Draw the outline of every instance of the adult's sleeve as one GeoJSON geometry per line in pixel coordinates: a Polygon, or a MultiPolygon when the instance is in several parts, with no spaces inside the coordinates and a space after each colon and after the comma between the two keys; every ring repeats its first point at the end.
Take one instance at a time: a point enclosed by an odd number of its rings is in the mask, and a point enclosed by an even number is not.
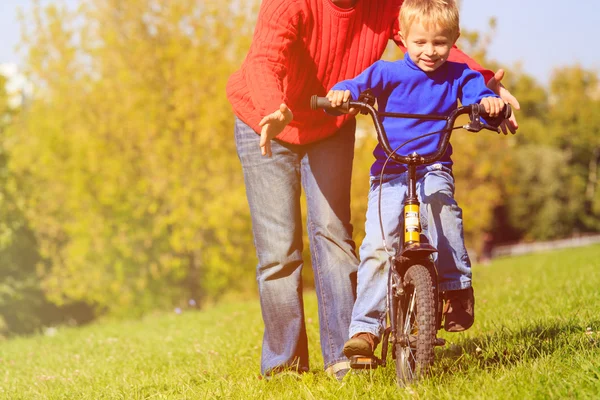
{"type": "Polygon", "coordinates": [[[298,35],[298,25],[301,13],[295,2],[290,2],[283,0],[263,0],[261,5],[246,67],[246,80],[254,106],[262,115],[266,115],[278,109],[281,103],[287,103],[283,85],[284,79],[287,73],[287,62],[291,47],[298,35]]]}
{"type": "Polygon", "coordinates": [[[454,45],[451,50],[448,60],[454,62],[468,64],[469,68],[475,71],[480,72],[484,79],[485,83],[486,83],[494,76],[494,72],[490,70],[484,68],[471,58],[463,52],[455,45],[454,45]]]}

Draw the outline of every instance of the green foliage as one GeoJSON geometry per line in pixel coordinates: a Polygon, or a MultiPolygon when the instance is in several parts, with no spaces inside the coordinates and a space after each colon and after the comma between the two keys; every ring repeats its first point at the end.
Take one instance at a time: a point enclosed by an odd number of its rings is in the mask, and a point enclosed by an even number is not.
{"type": "Polygon", "coordinates": [[[81,323],[89,321],[94,315],[85,304],[77,303],[64,307],[58,307],[49,302],[43,290],[40,278],[35,267],[40,261],[37,240],[25,216],[23,199],[16,190],[15,176],[11,174],[7,166],[11,155],[6,149],[9,145],[11,134],[17,127],[16,123],[21,116],[22,110],[21,106],[11,105],[15,93],[8,94],[5,90],[6,79],[0,75],[0,144],[0,278],[0,335],[26,334],[36,332],[45,326],[68,322],[81,323]]]}
{"type": "Polygon", "coordinates": [[[564,188],[568,181],[568,169],[565,155],[558,150],[551,147],[535,145],[524,145],[516,149],[516,158],[511,183],[514,189],[509,195],[508,201],[512,225],[524,233],[526,239],[549,239],[559,237],[563,237],[572,232],[576,211],[570,207],[568,193],[564,188]]]}
{"type": "Polygon", "coordinates": [[[566,154],[571,172],[570,184],[568,188],[571,197],[578,199],[580,210],[577,217],[577,228],[584,230],[600,230],[600,191],[598,187],[598,177],[600,169],[600,116],[597,111],[600,107],[600,83],[596,72],[586,71],[579,67],[569,67],[555,71],[551,86],[553,103],[550,114],[550,119],[552,126],[552,134],[559,148],[566,154]]]}
{"type": "Polygon", "coordinates": [[[600,214],[597,206],[600,196],[598,192],[598,178],[600,154],[600,119],[596,111],[600,105],[599,96],[600,88],[596,74],[577,67],[556,70],[547,93],[528,76],[519,76],[510,83],[521,103],[522,110],[519,114],[521,127],[517,139],[517,161],[505,185],[512,224],[531,240],[564,237],[576,232],[600,230],[600,214]]]}
{"type": "Polygon", "coordinates": [[[35,313],[44,302],[44,298],[39,281],[35,273],[35,265],[38,259],[35,241],[31,232],[28,228],[23,215],[15,199],[9,191],[10,177],[7,167],[8,155],[5,149],[6,143],[6,132],[12,124],[18,110],[10,104],[10,98],[5,88],[8,80],[0,74],[0,274],[2,278],[0,282],[0,335],[10,332],[31,332],[40,324],[40,317],[35,313]]]}

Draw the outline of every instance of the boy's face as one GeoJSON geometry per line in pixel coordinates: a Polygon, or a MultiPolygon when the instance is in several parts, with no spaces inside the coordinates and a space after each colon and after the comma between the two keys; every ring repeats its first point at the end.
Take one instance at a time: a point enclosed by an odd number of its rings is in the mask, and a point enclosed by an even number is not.
{"type": "Polygon", "coordinates": [[[447,59],[451,48],[459,37],[449,30],[433,25],[425,27],[422,23],[415,21],[410,27],[406,36],[403,40],[407,48],[407,52],[412,61],[421,69],[426,72],[430,72],[434,71],[442,65],[447,59]]]}

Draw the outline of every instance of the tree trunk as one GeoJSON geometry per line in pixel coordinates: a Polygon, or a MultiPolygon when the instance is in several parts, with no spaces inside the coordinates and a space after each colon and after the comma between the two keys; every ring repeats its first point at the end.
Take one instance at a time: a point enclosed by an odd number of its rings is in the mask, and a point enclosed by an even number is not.
{"type": "Polygon", "coordinates": [[[589,164],[588,180],[586,190],[586,198],[587,202],[592,203],[594,198],[597,187],[598,177],[598,161],[600,157],[600,148],[596,148],[594,151],[589,164]]]}
{"type": "Polygon", "coordinates": [[[201,276],[201,271],[200,258],[197,251],[191,251],[188,256],[189,262],[189,266],[187,278],[187,285],[189,292],[190,297],[189,302],[189,306],[199,308],[201,308],[203,301],[202,289],[200,284],[201,276]]]}

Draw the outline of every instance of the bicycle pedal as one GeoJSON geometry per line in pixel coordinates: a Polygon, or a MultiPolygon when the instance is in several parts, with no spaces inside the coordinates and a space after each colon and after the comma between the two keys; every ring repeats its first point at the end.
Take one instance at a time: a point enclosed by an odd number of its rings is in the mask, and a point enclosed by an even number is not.
{"type": "Polygon", "coordinates": [[[446,345],[446,340],[442,338],[436,338],[434,344],[434,346],[440,346],[442,347],[446,345]]]}
{"type": "Polygon", "coordinates": [[[350,357],[350,367],[353,369],[376,369],[378,365],[378,361],[376,357],[371,357],[358,355],[350,357]]]}

